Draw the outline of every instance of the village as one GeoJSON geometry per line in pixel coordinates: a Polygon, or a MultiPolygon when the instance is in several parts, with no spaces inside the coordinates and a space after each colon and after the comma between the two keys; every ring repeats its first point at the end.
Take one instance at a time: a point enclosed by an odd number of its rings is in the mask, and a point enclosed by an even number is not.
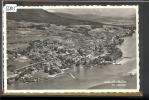
{"type": "MultiPolygon", "coordinates": [[[[122,57],[123,55],[122,51],[116,46],[123,44],[122,43],[124,42],[124,38],[133,34],[135,29],[131,26],[127,27],[122,26],[120,27],[116,26],[104,25],[105,26],[99,28],[97,27],[93,29],[87,25],[83,27],[83,25],[78,27],[74,26],[68,27],[56,26],[54,27],[59,27],[64,28],[64,29],[68,34],[71,33],[70,36],[68,35],[60,40],[53,39],[33,40],[28,43],[28,47],[24,48],[18,48],[11,50],[7,50],[8,56],[8,61],[10,60],[14,62],[15,62],[16,59],[31,60],[29,64],[25,66],[11,71],[13,74],[7,77],[7,83],[10,85],[17,81],[22,82],[38,82],[41,78],[35,76],[34,74],[39,72],[44,74],[45,72],[49,79],[50,78],[55,77],[62,74],[67,70],[77,67],[83,66],[87,68],[93,67],[97,67],[100,65],[112,64],[116,62],[116,60],[122,57]],[[71,38],[76,32],[83,35],[84,36],[80,37],[71,38]],[[102,28],[101,34],[99,33],[102,28]],[[115,32],[119,32],[120,33],[115,33],[115,32]],[[98,36],[101,35],[103,36],[98,36]]],[[[38,27],[39,30],[44,30],[43,28],[39,28],[39,25],[38,27]]]]}

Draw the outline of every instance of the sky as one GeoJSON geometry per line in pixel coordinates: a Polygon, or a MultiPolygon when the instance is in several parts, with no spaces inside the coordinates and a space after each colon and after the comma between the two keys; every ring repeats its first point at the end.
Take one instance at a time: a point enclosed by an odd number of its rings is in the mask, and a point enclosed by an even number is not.
{"type": "Polygon", "coordinates": [[[69,8],[65,9],[67,8],[64,9],[60,8],[62,9],[57,9],[51,8],[53,9],[46,9],[47,11],[52,12],[56,12],[67,13],[76,15],[81,14],[90,14],[104,16],[109,16],[124,17],[135,16],[136,12],[136,9],[134,8],[98,8],[92,9],[94,8],[90,9],[92,8],[82,9],[75,9],[69,8]]]}

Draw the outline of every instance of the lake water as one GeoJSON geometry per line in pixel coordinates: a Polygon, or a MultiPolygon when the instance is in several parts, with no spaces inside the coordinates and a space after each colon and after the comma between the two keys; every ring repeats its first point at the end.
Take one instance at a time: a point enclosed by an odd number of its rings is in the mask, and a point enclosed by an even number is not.
{"type": "Polygon", "coordinates": [[[122,58],[122,61],[119,61],[123,63],[122,65],[112,65],[114,64],[104,66],[103,65],[101,69],[101,65],[97,67],[91,68],[86,68],[80,67],[76,69],[75,68],[75,73],[73,68],[69,72],[71,73],[67,73],[63,74],[63,76],[52,79],[46,79],[38,82],[28,83],[17,83],[12,86],[8,86],[8,89],[25,89],[23,90],[30,89],[34,89],[38,90],[38,89],[42,90],[49,89],[98,89],[117,88],[115,89],[121,88],[119,89],[124,88],[128,89],[133,88],[135,89],[136,87],[136,81],[137,83],[136,77],[124,76],[127,73],[132,70],[136,68],[136,36],[135,34],[131,37],[126,37],[124,43],[120,46],[118,46],[122,49],[123,55],[123,57],[130,57],[129,59],[127,58],[122,58]],[[112,80],[119,81],[126,81],[128,85],[124,86],[117,86],[113,87],[110,85],[100,85],[100,84],[105,82],[106,81],[114,81],[112,80]]]}

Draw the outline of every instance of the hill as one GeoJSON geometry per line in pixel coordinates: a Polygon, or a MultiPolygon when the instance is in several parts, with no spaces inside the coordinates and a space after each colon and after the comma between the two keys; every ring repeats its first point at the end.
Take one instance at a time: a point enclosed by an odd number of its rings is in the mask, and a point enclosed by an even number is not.
{"type": "Polygon", "coordinates": [[[61,16],[67,18],[75,19],[78,20],[82,20],[86,21],[86,20],[88,21],[100,23],[105,24],[122,25],[135,25],[136,21],[136,17],[134,15],[128,16],[115,16],[103,15],[105,16],[98,14],[71,14],[65,13],[55,12],[56,15],[61,16]]]}
{"type": "Polygon", "coordinates": [[[45,23],[55,24],[62,25],[76,25],[74,24],[79,25],[86,24],[95,25],[102,24],[100,23],[94,22],[86,20],[76,19],[71,18],[63,16],[61,16],[57,14],[46,11],[42,9],[17,9],[19,10],[15,13],[9,13],[8,12],[7,17],[9,20],[24,21],[30,22],[45,23]]]}
{"type": "Polygon", "coordinates": [[[99,15],[93,14],[95,15],[91,14],[82,14],[78,16],[80,19],[84,19],[94,22],[98,22],[106,24],[121,25],[135,25],[136,21],[136,17],[132,15],[133,16],[126,16],[128,17],[124,16],[125,17],[121,16],[112,16],[106,15],[102,16],[104,15],[101,15],[97,14],[99,15]]]}

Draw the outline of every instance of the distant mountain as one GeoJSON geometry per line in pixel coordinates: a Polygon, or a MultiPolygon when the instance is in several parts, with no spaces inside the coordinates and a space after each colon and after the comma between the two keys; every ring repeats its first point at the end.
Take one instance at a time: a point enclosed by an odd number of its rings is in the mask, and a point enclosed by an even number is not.
{"type": "MultiPolygon", "coordinates": [[[[67,13],[55,12],[54,14],[58,16],[59,16],[72,19],[80,19],[77,15],[74,15],[67,13]]],[[[81,20],[82,20],[83,19],[81,19],[81,20]]]]}
{"type": "Polygon", "coordinates": [[[73,15],[71,14],[65,13],[55,12],[55,14],[66,18],[70,18],[80,20],[86,20],[99,23],[108,24],[114,24],[118,25],[125,24],[123,25],[131,24],[135,24],[136,18],[134,15],[128,16],[112,16],[106,15],[108,16],[104,15],[96,14],[98,15],[94,14],[76,14],[78,15],[74,14],[73,15]]]}
{"type": "Polygon", "coordinates": [[[32,22],[45,23],[55,24],[62,25],[67,25],[82,24],[88,24],[95,25],[102,24],[100,23],[94,22],[86,20],[78,19],[74,18],[76,17],[71,17],[74,15],[62,14],[52,13],[45,10],[39,9],[17,9],[19,10],[15,13],[9,13],[8,12],[7,17],[9,20],[24,21],[32,22]]]}
{"type": "Polygon", "coordinates": [[[80,14],[82,15],[78,15],[79,19],[82,19],[83,21],[83,19],[92,21],[93,22],[97,22],[105,24],[121,25],[134,25],[136,21],[136,17],[134,15],[127,17],[129,16],[125,17],[127,16],[122,17],[124,16],[112,16],[106,15],[108,16],[98,15],[100,14],[97,15],[93,14],[95,15],[91,14],[80,14]]]}
{"type": "Polygon", "coordinates": [[[101,16],[99,16],[91,14],[81,14],[77,15],[73,14],[74,15],[66,13],[55,12],[56,15],[68,18],[80,20],[88,20],[93,21],[98,18],[101,18],[101,16]]]}

